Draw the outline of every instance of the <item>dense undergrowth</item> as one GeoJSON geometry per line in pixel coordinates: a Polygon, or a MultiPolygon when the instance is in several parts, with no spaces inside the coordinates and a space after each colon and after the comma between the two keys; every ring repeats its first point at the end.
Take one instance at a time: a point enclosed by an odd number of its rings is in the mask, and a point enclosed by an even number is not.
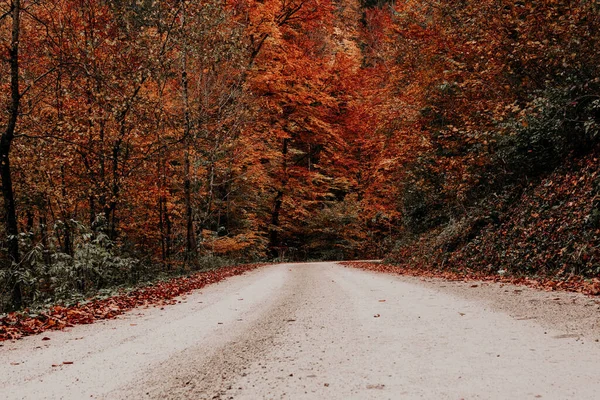
{"type": "Polygon", "coordinates": [[[389,260],[397,264],[453,271],[467,269],[486,273],[567,278],[571,276],[596,277],[600,274],[600,189],[599,152],[596,148],[591,153],[568,160],[553,171],[513,187],[500,195],[495,195],[468,211],[465,216],[399,243],[397,247],[389,256],[389,260]]]}
{"type": "MultiPolygon", "coordinates": [[[[24,251],[24,256],[19,264],[0,271],[0,313],[12,310],[11,298],[13,285],[19,284],[22,308],[33,309],[44,309],[55,305],[70,306],[89,299],[109,297],[133,288],[146,286],[154,283],[189,275],[202,271],[214,270],[251,261],[247,259],[207,256],[199,256],[185,263],[181,262],[157,263],[141,253],[127,253],[99,229],[92,230],[81,224],[71,221],[79,229],[73,230],[71,254],[63,252],[54,240],[47,239],[43,242],[35,243],[28,234],[21,234],[20,239],[21,247],[24,251]]],[[[61,229],[60,224],[54,229],[61,229]]]]}
{"type": "Polygon", "coordinates": [[[59,330],[78,324],[90,324],[102,319],[111,319],[136,307],[174,304],[181,301],[174,298],[187,294],[192,291],[233,276],[242,274],[262,266],[264,264],[250,264],[219,268],[211,271],[197,272],[175,278],[160,280],[127,290],[115,291],[107,295],[79,301],[69,305],[55,305],[51,307],[36,309],[26,309],[22,312],[16,312],[0,317],[0,341],[16,339],[50,330],[59,330]]]}

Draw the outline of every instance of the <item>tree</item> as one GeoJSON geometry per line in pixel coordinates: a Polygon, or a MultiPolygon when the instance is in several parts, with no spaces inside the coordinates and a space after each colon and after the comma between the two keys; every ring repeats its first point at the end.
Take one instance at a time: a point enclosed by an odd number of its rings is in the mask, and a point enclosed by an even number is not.
{"type": "MultiPolygon", "coordinates": [[[[10,17],[12,21],[10,32],[10,42],[7,61],[10,69],[10,99],[8,103],[8,112],[7,119],[0,141],[0,176],[2,180],[2,191],[4,203],[4,218],[5,230],[8,237],[8,252],[12,265],[18,265],[20,261],[18,238],[18,226],[12,179],[10,156],[11,149],[14,138],[19,115],[21,98],[20,81],[19,46],[21,25],[20,21],[21,15],[21,4],[19,0],[12,0],[8,11],[4,11],[2,18],[10,17]]],[[[22,303],[21,287],[15,275],[13,282],[13,292],[12,299],[13,307],[17,309],[21,307],[22,303]]]]}

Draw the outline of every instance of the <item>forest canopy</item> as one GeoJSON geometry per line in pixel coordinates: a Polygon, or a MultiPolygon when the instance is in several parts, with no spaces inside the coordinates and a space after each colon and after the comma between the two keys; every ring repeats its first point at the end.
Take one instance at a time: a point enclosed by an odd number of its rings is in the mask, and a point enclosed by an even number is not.
{"type": "MultiPolygon", "coordinates": [[[[0,277],[0,311],[91,292],[173,271],[187,271],[225,263],[275,259],[309,259],[408,258],[418,242],[443,254],[433,263],[444,265],[448,253],[470,242],[486,227],[497,225],[530,183],[543,178],[574,158],[590,155],[597,147],[600,119],[600,5],[591,1],[301,0],[37,0],[0,0],[0,171],[3,200],[0,277]]],[[[592,248],[598,240],[598,202],[591,201],[579,219],[592,221],[586,237],[592,248]]],[[[579,273],[595,274],[596,252],[575,262],[579,273]]],[[[557,259],[555,270],[565,266],[557,259]]]]}

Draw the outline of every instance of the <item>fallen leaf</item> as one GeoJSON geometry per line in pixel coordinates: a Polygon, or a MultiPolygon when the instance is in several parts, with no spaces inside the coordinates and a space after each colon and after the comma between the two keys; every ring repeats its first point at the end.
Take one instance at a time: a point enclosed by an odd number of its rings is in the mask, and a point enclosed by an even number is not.
{"type": "Polygon", "coordinates": [[[371,384],[366,386],[367,389],[378,389],[380,390],[385,388],[385,385],[383,384],[371,384]]]}
{"type": "Polygon", "coordinates": [[[42,341],[47,341],[52,340],[48,337],[44,337],[43,336],[42,341]]]}

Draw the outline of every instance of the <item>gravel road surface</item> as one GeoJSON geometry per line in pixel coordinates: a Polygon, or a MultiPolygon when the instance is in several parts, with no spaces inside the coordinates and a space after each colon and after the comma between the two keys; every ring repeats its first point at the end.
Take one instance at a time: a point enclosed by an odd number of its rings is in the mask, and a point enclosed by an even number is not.
{"type": "Polygon", "coordinates": [[[600,391],[600,301],[575,294],[542,292],[505,285],[449,282],[402,277],[342,267],[333,263],[283,264],[262,268],[205,288],[186,297],[178,305],[133,310],[118,319],[3,343],[0,349],[0,398],[11,399],[124,399],[537,399],[599,399],[600,391]]]}

